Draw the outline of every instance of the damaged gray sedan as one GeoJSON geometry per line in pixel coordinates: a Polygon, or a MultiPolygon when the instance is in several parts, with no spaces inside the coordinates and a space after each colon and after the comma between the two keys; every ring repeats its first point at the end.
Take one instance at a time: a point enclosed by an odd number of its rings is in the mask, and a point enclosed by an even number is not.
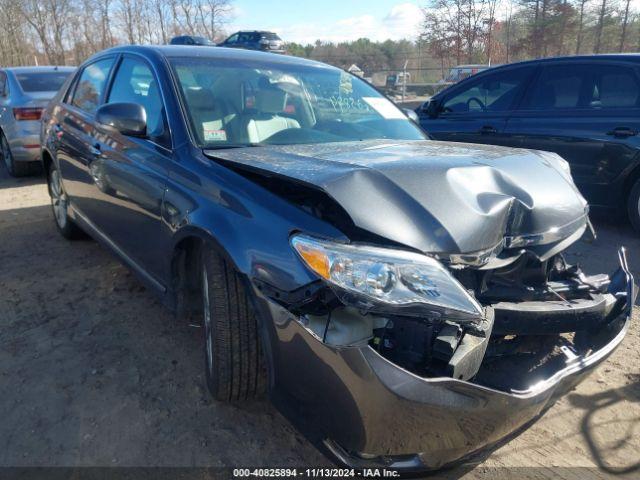
{"type": "Polygon", "coordinates": [[[118,47],[90,58],[52,103],[43,117],[43,155],[56,223],[62,235],[72,239],[81,228],[119,256],[180,318],[202,322],[206,378],[211,392],[218,400],[239,401],[268,390],[275,404],[315,443],[340,463],[356,468],[374,466],[416,471],[440,468],[490,447],[525,428],[619,346],[628,329],[636,292],[623,247],[612,261],[612,274],[588,274],[568,263],[562,252],[584,235],[593,235],[586,203],[574,185],[568,165],[559,156],[543,152],[429,141],[396,106],[358,78],[316,62],[256,52],[182,47],[118,47]]]}

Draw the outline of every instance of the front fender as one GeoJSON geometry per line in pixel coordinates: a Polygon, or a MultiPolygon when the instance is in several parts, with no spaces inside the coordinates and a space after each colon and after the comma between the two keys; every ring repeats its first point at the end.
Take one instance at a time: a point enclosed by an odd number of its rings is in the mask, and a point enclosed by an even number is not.
{"type": "Polygon", "coordinates": [[[251,281],[263,282],[279,291],[290,292],[318,279],[301,262],[289,244],[289,236],[296,231],[304,231],[310,234],[341,239],[345,238],[344,234],[332,226],[237,173],[205,157],[202,161],[195,161],[189,170],[174,167],[170,173],[162,210],[163,220],[172,231],[172,244],[174,249],[183,239],[193,236],[209,242],[231,261],[237,270],[251,281]]]}

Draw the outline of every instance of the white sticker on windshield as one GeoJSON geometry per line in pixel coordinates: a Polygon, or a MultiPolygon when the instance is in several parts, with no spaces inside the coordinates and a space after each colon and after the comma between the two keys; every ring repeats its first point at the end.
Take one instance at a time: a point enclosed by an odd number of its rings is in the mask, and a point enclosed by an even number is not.
{"type": "Polygon", "coordinates": [[[363,97],[362,99],[384,118],[387,119],[406,119],[405,115],[396,107],[388,100],[384,98],[374,97],[363,97]]]}
{"type": "Polygon", "coordinates": [[[381,115],[388,120],[394,120],[406,118],[402,112],[395,105],[385,98],[375,97],[361,97],[366,102],[377,112],[381,115]]]}
{"type": "Polygon", "coordinates": [[[207,141],[219,142],[220,141],[227,141],[227,136],[225,130],[221,129],[209,129],[205,127],[204,130],[204,140],[207,141]]]}

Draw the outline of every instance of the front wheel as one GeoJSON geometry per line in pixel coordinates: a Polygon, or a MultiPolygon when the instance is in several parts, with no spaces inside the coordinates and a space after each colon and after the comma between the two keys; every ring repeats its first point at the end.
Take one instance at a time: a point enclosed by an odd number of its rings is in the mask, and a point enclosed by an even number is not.
{"type": "Polygon", "coordinates": [[[628,203],[628,213],[630,221],[632,225],[639,234],[640,232],[640,178],[637,179],[630,192],[628,203]]]}
{"type": "Polygon", "coordinates": [[[240,275],[232,269],[228,262],[211,250],[205,248],[202,254],[202,286],[204,337],[205,343],[205,368],[207,384],[212,395],[219,401],[235,402],[257,397],[266,391],[267,377],[260,339],[256,315],[252,306],[247,289],[240,275]]]}
{"type": "Polygon", "coordinates": [[[60,172],[52,161],[50,168],[48,178],[48,188],[51,199],[52,209],[57,229],[66,239],[73,239],[81,237],[82,233],[78,226],[68,217],[68,197],[63,187],[60,172]]]}

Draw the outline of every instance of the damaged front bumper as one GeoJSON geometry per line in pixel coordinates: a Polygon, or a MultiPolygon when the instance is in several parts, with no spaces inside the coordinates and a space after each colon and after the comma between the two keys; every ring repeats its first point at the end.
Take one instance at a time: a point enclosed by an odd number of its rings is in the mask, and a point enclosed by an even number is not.
{"type": "Polygon", "coordinates": [[[569,391],[615,350],[628,331],[636,290],[622,250],[621,267],[613,281],[619,282],[618,294],[620,308],[615,319],[595,331],[583,332],[579,339],[580,347],[562,346],[564,356],[545,377],[518,375],[511,388],[492,388],[475,379],[466,381],[446,377],[430,378],[414,374],[385,358],[368,344],[339,347],[324,342],[305,327],[298,317],[279,304],[259,294],[261,309],[273,320],[269,346],[272,363],[274,401],[293,422],[313,440],[322,444],[341,463],[356,468],[375,466],[408,471],[421,471],[441,468],[489,447],[524,428],[549,408],[558,397],[569,391]]]}

